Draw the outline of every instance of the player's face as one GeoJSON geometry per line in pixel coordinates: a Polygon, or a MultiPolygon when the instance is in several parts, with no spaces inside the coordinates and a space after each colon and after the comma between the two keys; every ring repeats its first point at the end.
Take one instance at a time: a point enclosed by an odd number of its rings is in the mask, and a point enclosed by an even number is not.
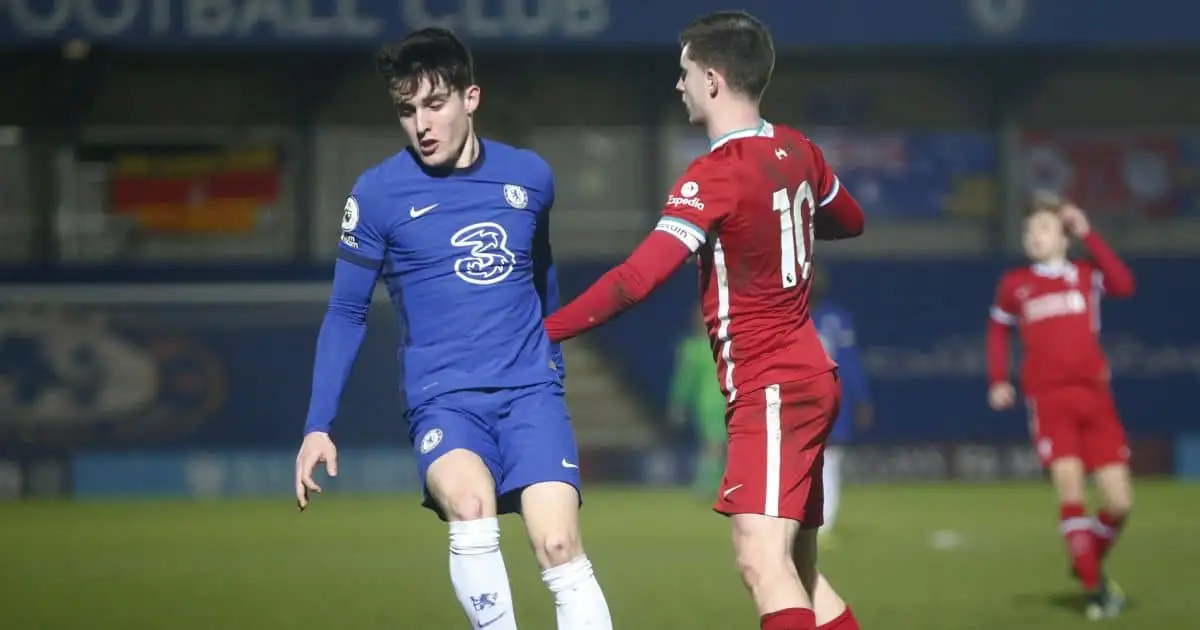
{"type": "Polygon", "coordinates": [[[471,118],[479,103],[480,91],[478,86],[471,86],[461,91],[453,89],[449,86],[423,77],[411,93],[393,89],[392,95],[398,116],[411,144],[423,163],[429,166],[447,166],[455,164],[462,152],[471,131],[471,118]]]}
{"type": "Polygon", "coordinates": [[[1061,219],[1052,212],[1037,212],[1026,219],[1023,243],[1027,255],[1034,261],[1049,261],[1065,257],[1069,245],[1069,241],[1061,219]]]}
{"type": "Polygon", "coordinates": [[[681,52],[680,61],[680,76],[677,82],[676,88],[681,94],[681,98],[687,112],[689,123],[697,125],[704,124],[707,118],[706,109],[709,98],[708,77],[706,71],[688,57],[688,47],[684,46],[681,52]]]}

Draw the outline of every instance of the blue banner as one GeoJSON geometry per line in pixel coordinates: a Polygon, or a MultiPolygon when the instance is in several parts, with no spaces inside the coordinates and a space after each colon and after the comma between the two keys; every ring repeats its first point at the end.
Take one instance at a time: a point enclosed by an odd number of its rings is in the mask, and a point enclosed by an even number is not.
{"type": "MultiPolygon", "coordinates": [[[[4,285],[0,310],[0,453],[52,458],[82,450],[296,448],[308,402],[313,351],[329,288],[325,282],[173,284],[4,285]]],[[[858,341],[874,395],[878,427],[866,438],[881,441],[1015,441],[1023,438],[1026,423],[1020,411],[994,415],[985,405],[984,326],[994,287],[1005,265],[997,262],[961,261],[843,261],[831,263],[832,295],[855,315],[858,341]]],[[[1140,286],[1133,300],[1105,302],[1103,341],[1111,359],[1118,402],[1130,433],[1136,437],[1167,437],[1196,430],[1190,395],[1200,374],[1200,297],[1180,288],[1179,279],[1200,276],[1200,261],[1145,260],[1132,262],[1140,286]]],[[[695,269],[689,265],[640,306],[586,336],[650,408],[664,408],[676,344],[690,328],[696,301],[695,269]]],[[[340,446],[410,448],[398,383],[396,321],[385,300],[377,299],[370,316],[367,337],[344,395],[335,431],[340,446]]],[[[611,267],[609,263],[563,265],[558,272],[564,295],[574,296],[611,267]]]]}
{"type": "MultiPolygon", "coordinates": [[[[202,453],[145,452],[115,455],[105,454],[80,455],[72,460],[73,492],[76,497],[110,496],[167,497],[213,497],[293,495],[295,451],[281,450],[202,453]]],[[[316,474],[320,484],[331,491],[358,492],[383,492],[418,491],[420,487],[411,453],[406,450],[367,449],[339,452],[339,473],[336,479],[326,478],[321,470],[316,474]]]]}
{"type": "MultiPolygon", "coordinates": [[[[730,7],[720,0],[693,0],[687,3],[628,0],[8,0],[0,4],[0,45],[76,39],[137,45],[370,45],[397,39],[413,28],[434,25],[450,27],[477,42],[511,45],[534,44],[674,45],[678,32],[693,16],[730,7]]],[[[780,46],[948,45],[1058,45],[1105,44],[1176,45],[1200,42],[1200,6],[1177,0],[1141,0],[1134,12],[1124,0],[903,0],[842,0],[804,3],[773,0],[746,0],[736,4],[771,24],[780,46]]]]}
{"type": "MultiPolygon", "coordinates": [[[[86,454],[72,458],[70,493],[79,498],[189,498],[278,497],[284,509],[293,495],[294,451],[262,451],[170,452],[139,452],[120,455],[86,454]]],[[[1039,460],[1028,443],[946,443],[928,442],[890,445],[854,445],[842,447],[844,478],[851,482],[965,481],[974,482],[1043,478],[1039,460]]],[[[641,449],[613,449],[581,453],[586,495],[592,484],[633,484],[647,486],[682,486],[691,484],[696,463],[695,450],[673,447],[641,449]]],[[[411,453],[381,449],[353,449],[340,452],[338,478],[327,478],[319,468],[315,479],[330,494],[408,492],[415,505],[420,487],[411,453]]],[[[1133,442],[1133,474],[1140,476],[1160,476],[1172,474],[1169,442],[1133,442]]],[[[20,482],[7,473],[4,460],[0,460],[0,501],[20,498],[20,482]]],[[[1178,468],[1179,477],[1197,476],[1196,439],[1180,447],[1181,457],[1191,457],[1178,468]]]]}
{"type": "MultiPolygon", "coordinates": [[[[840,261],[828,263],[832,280],[832,296],[854,315],[857,338],[874,397],[877,426],[865,439],[884,441],[996,441],[1024,439],[1027,426],[1021,409],[997,415],[986,407],[984,331],[995,285],[1006,266],[997,262],[967,261],[901,262],[840,261]]],[[[1140,284],[1132,300],[1104,302],[1102,341],[1110,357],[1118,405],[1130,434],[1136,437],[1167,437],[1195,429],[1193,391],[1200,375],[1200,295],[1180,290],[1179,279],[1200,276],[1200,261],[1135,261],[1131,264],[1140,284]]],[[[690,329],[697,296],[695,269],[686,267],[645,302],[617,320],[588,334],[621,368],[622,372],[649,403],[664,408],[676,344],[690,329]]],[[[559,276],[567,296],[576,294],[611,266],[599,264],[562,269],[559,276]]]]}
{"type": "Polygon", "coordinates": [[[898,218],[979,217],[995,214],[1000,186],[999,143],[995,135],[983,133],[870,133],[834,130],[816,130],[811,134],[842,181],[871,217],[898,218]]]}

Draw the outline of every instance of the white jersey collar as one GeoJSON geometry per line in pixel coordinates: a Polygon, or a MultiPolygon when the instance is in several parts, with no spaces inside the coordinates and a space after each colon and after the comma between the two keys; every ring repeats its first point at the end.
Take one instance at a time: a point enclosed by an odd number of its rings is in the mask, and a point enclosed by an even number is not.
{"type": "Polygon", "coordinates": [[[725,134],[712,141],[710,145],[710,152],[715,150],[732,140],[753,137],[774,137],[774,128],[772,124],[764,120],[760,120],[759,126],[753,128],[749,128],[732,131],[725,134]]]}
{"type": "Polygon", "coordinates": [[[1077,276],[1077,269],[1075,265],[1069,261],[1064,260],[1050,263],[1036,263],[1030,266],[1035,274],[1043,277],[1052,278],[1072,278],[1077,276]]]}

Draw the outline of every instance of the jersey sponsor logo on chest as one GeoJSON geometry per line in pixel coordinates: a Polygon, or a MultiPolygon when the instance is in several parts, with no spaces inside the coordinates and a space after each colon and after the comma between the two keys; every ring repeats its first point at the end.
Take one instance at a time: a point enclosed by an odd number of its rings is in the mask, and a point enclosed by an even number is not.
{"type": "Polygon", "coordinates": [[[1087,300],[1079,290],[1069,290],[1039,296],[1028,299],[1023,303],[1023,317],[1025,321],[1030,323],[1049,318],[1082,314],[1087,311],[1087,300]]]}
{"type": "Polygon", "coordinates": [[[492,285],[501,282],[511,274],[516,264],[516,257],[508,244],[508,234],[503,226],[494,222],[486,221],[469,225],[457,231],[450,239],[450,245],[468,251],[466,255],[455,260],[454,267],[455,274],[464,281],[479,286],[492,285]]]}

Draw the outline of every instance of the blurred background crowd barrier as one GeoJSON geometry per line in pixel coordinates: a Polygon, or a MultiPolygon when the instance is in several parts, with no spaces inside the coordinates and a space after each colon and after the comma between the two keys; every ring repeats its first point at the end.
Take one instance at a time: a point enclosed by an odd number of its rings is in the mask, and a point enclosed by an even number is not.
{"type": "MultiPolygon", "coordinates": [[[[707,140],[686,125],[676,92],[678,31],[691,18],[725,3],[619,0],[5,0],[0,9],[0,498],[56,494],[200,496],[287,493],[307,402],[315,333],[322,318],[345,195],[360,171],[402,147],[401,133],[372,62],[374,48],[422,25],[452,26],[474,45],[484,98],[478,125],[484,134],[540,151],[558,173],[553,239],[565,296],[574,295],[627,254],[653,224],[665,191],[707,140]]],[[[866,237],[819,248],[817,262],[830,270],[833,298],[850,308],[874,397],[877,424],[848,455],[848,477],[857,480],[1022,478],[1039,475],[1021,411],[994,415],[985,406],[983,329],[995,282],[1004,266],[1019,262],[1020,208],[1030,188],[1054,188],[1077,200],[1134,268],[1141,285],[1135,300],[1105,307],[1105,341],[1139,474],[1200,476],[1200,428],[1193,396],[1200,381],[1200,21],[1200,5],[1172,0],[1141,0],[1133,12],[1123,0],[842,0],[835,2],[740,1],[772,27],[781,53],[763,111],[774,121],[798,126],[816,139],[869,216],[866,237]]],[[[583,472],[592,481],[678,484],[690,474],[689,436],[670,429],[663,416],[675,345],[687,332],[696,300],[690,266],[636,311],[568,347],[569,395],[581,442],[583,472]]],[[[394,315],[380,305],[344,400],[336,436],[344,455],[339,487],[363,491],[413,488],[414,476],[397,386],[394,315]]]]}

